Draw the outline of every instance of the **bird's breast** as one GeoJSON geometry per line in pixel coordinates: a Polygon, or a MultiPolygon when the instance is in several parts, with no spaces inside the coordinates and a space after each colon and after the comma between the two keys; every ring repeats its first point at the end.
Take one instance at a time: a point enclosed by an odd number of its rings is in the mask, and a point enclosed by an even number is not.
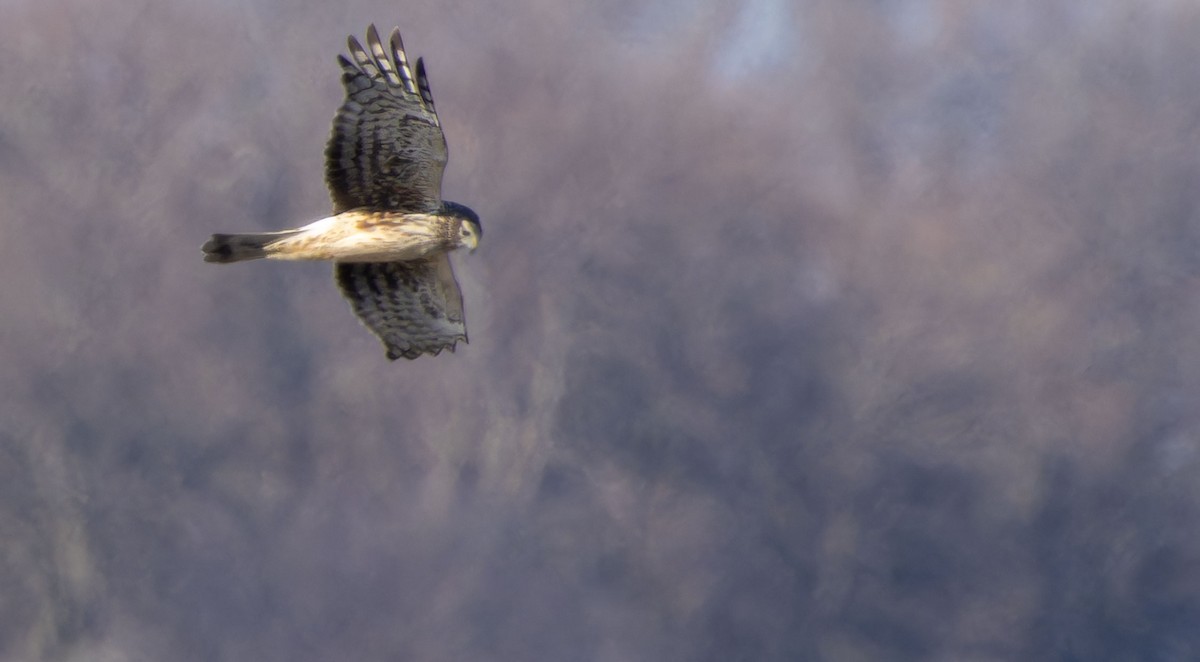
{"type": "Polygon", "coordinates": [[[329,252],[335,260],[350,262],[400,261],[421,259],[448,249],[442,236],[442,219],[433,214],[414,213],[353,211],[341,214],[327,235],[329,252]]]}

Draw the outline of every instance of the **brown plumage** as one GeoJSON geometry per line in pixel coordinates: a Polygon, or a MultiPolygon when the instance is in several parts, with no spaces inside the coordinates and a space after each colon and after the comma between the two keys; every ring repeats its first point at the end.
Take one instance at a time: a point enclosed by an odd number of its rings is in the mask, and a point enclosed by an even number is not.
{"type": "Polygon", "coordinates": [[[293,260],[333,260],[337,283],[361,321],[383,341],[389,358],[414,358],[423,353],[435,355],[467,339],[461,294],[447,254],[462,245],[474,250],[482,234],[478,216],[466,206],[441,200],[441,180],[447,157],[446,142],[436,113],[422,60],[418,59],[413,75],[398,30],[393,30],[386,50],[373,24],[368,28],[366,49],[353,37],[348,38],[349,57],[338,55],[346,96],[335,117],[326,150],[326,176],[335,215],[289,231],[249,234],[216,234],[203,247],[206,261],[224,263],[263,258],[293,260]]]}

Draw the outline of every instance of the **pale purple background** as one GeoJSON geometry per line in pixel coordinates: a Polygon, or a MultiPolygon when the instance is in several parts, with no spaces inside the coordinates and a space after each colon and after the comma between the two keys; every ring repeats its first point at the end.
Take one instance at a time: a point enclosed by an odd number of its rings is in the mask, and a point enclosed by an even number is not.
{"type": "Polygon", "coordinates": [[[911,0],[267,2],[4,0],[0,10],[0,659],[10,661],[627,660],[1103,660],[1200,660],[1200,22],[1194,1],[911,0]],[[456,257],[472,340],[456,354],[390,364],[335,290],[327,264],[203,264],[198,247],[211,232],[286,228],[327,214],[322,148],[341,93],[334,56],[370,22],[403,28],[411,54],[425,56],[452,152],[444,194],[479,211],[486,231],[480,251],[456,257]]]}

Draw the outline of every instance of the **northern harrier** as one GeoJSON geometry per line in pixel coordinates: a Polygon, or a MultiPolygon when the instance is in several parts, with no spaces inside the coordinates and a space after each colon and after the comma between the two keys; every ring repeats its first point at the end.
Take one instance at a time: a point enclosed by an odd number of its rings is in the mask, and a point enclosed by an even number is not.
{"type": "Polygon", "coordinates": [[[458,340],[467,341],[461,291],[452,270],[447,252],[464,246],[474,251],[482,234],[478,215],[466,206],[441,199],[441,181],[447,158],[447,148],[421,58],[412,71],[397,28],[390,35],[390,52],[385,49],[373,24],[367,31],[367,50],[352,35],[347,42],[351,59],[338,55],[346,97],[335,117],[326,152],[326,179],[333,203],[333,215],[296,229],[256,234],[215,234],[203,247],[205,261],[224,263],[262,258],[292,260],[333,260],[336,280],[360,320],[383,341],[389,360],[453,351],[458,340]]]}

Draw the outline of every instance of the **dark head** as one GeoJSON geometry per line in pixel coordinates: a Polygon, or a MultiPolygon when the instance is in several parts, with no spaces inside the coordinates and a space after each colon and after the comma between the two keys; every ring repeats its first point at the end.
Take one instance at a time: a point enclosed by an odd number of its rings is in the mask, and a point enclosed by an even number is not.
{"type": "Polygon", "coordinates": [[[482,236],[482,230],[479,217],[475,212],[466,206],[455,202],[443,201],[442,206],[443,215],[449,216],[460,220],[459,240],[461,245],[466,246],[471,252],[476,249],[482,236]]]}

